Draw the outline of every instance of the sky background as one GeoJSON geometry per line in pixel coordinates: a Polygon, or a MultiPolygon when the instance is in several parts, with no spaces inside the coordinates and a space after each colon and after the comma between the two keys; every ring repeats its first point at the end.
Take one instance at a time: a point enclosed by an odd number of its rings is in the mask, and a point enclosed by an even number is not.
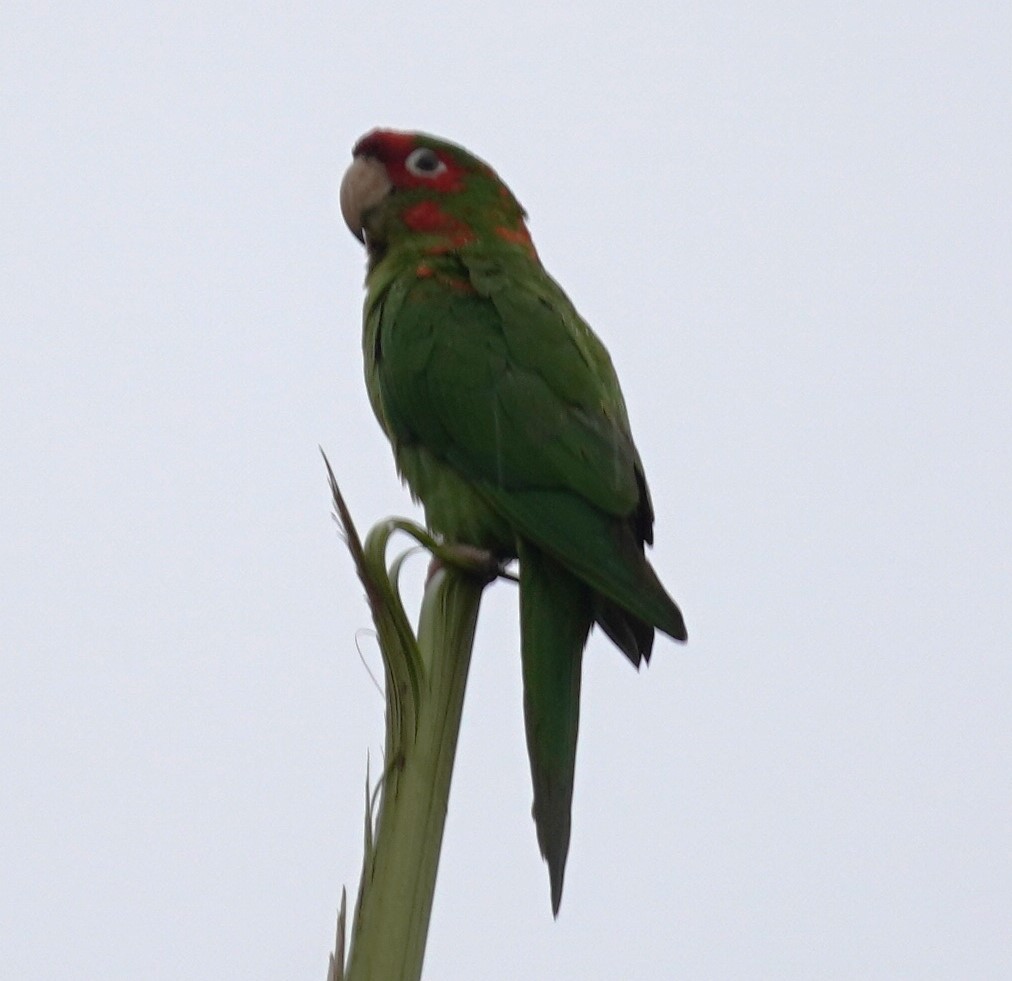
{"type": "MultiPolygon", "coordinates": [[[[381,759],[384,705],[369,675],[381,670],[361,589],[334,525],[318,444],[328,451],[361,528],[393,513],[417,516],[366,401],[359,348],[364,253],[340,220],[336,191],[355,139],[375,125],[428,130],[463,144],[492,163],[526,206],[541,257],[612,351],[657,506],[655,565],[686,614],[690,645],[658,641],[651,667],[638,673],[598,634],[587,651],[572,844],[560,919],[553,921],[532,822],[522,722],[515,587],[497,583],[483,601],[430,934],[426,979],[1006,978],[1012,976],[1012,558],[1012,117],[1008,3],[643,3],[580,5],[437,3],[53,3],[6,1],[0,9],[0,501],[0,941],[4,975],[22,981],[324,981],[342,884],[354,893],[360,871],[366,758],[381,759]]],[[[408,601],[414,611],[425,560],[410,563],[408,601]]]]}

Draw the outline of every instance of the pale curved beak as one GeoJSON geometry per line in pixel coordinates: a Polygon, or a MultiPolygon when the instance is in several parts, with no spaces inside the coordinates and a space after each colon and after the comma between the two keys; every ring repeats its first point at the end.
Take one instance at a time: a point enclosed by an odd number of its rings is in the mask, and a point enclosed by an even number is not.
{"type": "Polygon", "coordinates": [[[342,215],[351,232],[361,241],[365,242],[363,218],[366,212],[381,202],[392,189],[392,185],[387,175],[385,167],[379,160],[368,156],[357,156],[353,161],[342,179],[340,190],[340,203],[342,215]]]}

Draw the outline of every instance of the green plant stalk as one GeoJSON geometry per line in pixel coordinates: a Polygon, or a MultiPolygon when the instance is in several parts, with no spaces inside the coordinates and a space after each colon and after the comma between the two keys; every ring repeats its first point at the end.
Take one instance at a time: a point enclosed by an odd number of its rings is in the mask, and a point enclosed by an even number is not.
{"type": "Polygon", "coordinates": [[[402,519],[386,519],[372,528],[363,545],[324,453],[337,516],[369,603],[384,663],[386,710],[385,766],[376,792],[380,800],[377,821],[373,814],[373,796],[367,775],[364,859],[348,961],[343,957],[347,932],[345,897],[343,892],[334,951],[330,959],[328,981],[418,981],[421,974],[446,815],[450,786],[480,599],[485,586],[499,576],[511,578],[490,554],[465,546],[443,546],[421,527],[402,519]],[[397,531],[410,535],[436,558],[424,590],[417,637],[411,629],[396,586],[406,553],[387,566],[387,549],[391,536],[397,531]]]}
{"type": "Polygon", "coordinates": [[[442,567],[432,575],[426,587],[419,620],[418,647],[424,675],[415,711],[415,733],[404,732],[402,746],[391,745],[392,727],[388,692],[387,768],[383,778],[376,834],[365,860],[345,981],[417,981],[421,974],[474,633],[484,581],[458,569],[442,567]]]}

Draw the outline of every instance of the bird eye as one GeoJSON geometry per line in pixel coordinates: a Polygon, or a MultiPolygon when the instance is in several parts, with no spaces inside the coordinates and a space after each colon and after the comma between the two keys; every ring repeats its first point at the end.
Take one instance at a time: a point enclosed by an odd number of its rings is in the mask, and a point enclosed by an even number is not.
{"type": "Polygon", "coordinates": [[[405,166],[408,171],[416,176],[429,178],[434,177],[446,170],[446,165],[433,150],[426,147],[419,147],[412,151],[405,160],[405,166]]]}

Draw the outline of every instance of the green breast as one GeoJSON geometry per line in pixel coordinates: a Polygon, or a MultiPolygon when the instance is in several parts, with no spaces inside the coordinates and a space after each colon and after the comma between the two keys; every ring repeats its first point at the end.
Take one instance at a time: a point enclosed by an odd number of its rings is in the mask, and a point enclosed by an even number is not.
{"type": "Polygon", "coordinates": [[[428,527],[448,540],[488,549],[504,557],[515,557],[517,545],[511,526],[476,492],[473,482],[446,462],[437,441],[428,446],[413,433],[411,423],[429,418],[433,406],[421,403],[414,405],[411,419],[398,419],[384,397],[384,371],[389,378],[391,356],[399,359],[398,372],[425,373],[430,343],[426,325],[404,311],[404,302],[409,292],[420,284],[414,274],[387,263],[376,270],[370,278],[370,289],[365,308],[363,346],[366,381],[371,405],[392,446],[398,470],[407,483],[414,498],[423,504],[428,527]]]}

